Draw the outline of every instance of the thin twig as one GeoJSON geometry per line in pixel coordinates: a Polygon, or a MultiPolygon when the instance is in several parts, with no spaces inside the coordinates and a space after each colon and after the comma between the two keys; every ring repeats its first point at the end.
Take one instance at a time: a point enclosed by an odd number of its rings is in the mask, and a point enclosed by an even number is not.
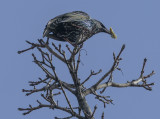
{"type": "Polygon", "coordinates": [[[143,64],[140,76],[142,79],[144,72],[144,68],[147,61],[147,59],[145,57],[143,64]]]}
{"type": "Polygon", "coordinates": [[[104,119],[104,113],[103,111],[101,118],[102,119],[104,119]]]}
{"type": "Polygon", "coordinates": [[[94,115],[97,108],[97,105],[95,105],[94,108],[94,110],[91,116],[92,119],[94,115]]]}
{"type": "Polygon", "coordinates": [[[118,60],[119,60],[119,58],[121,54],[125,48],[125,45],[123,45],[120,51],[113,64],[109,71],[101,78],[98,82],[94,85],[95,87],[99,85],[110,73],[114,70],[118,60]]]}
{"type": "Polygon", "coordinates": [[[49,44],[45,44],[45,43],[41,38],[40,42],[42,42],[44,46],[48,49],[48,51],[60,60],[65,63],[64,57],[63,59],[59,54],[58,54],[51,49],[48,45],[49,44]]]}
{"type": "Polygon", "coordinates": [[[56,78],[59,83],[63,93],[66,99],[68,104],[71,109],[72,112],[74,113],[73,109],[67,96],[63,88],[62,83],[58,78],[57,74],[56,73],[54,69],[54,73],[56,78]]]}
{"type": "Polygon", "coordinates": [[[39,44],[32,43],[28,41],[26,41],[27,43],[31,45],[31,47],[24,50],[18,51],[18,54],[20,54],[27,51],[35,48],[36,47],[45,47],[39,44]]]}
{"type": "Polygon", "coordinates": [[[75,71],[78,72],[80,62],[80,58],[81,56],[79,51],[79,53],[77,63],[77,65],[75,71]]]}
{"type": "Polygon", "coordinates": [[[99,71],[95,73],[95,72],[91,70],[91,71],[90,75],[80,84],[82,85],[88,81],[93,75],[96,75],[102,72],[101,68],[99,71]]]}
{"type": "Polygon", "coordinates": [[[72,112],[73,113],[74,113],[73,109],[67,96],[63,88],[61,81],[59,81],[62,91],[67,101],[70,108],[72,112]]]}

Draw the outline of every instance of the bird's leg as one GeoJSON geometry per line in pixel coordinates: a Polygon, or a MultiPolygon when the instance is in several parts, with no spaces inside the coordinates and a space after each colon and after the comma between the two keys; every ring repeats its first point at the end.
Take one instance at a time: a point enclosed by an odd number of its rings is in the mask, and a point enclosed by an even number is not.
{"type": "Polygon", "coordinates": [[[49,37],[47,37],[46,45],[47,44],[48,46],[49,42],[49,37]]]}

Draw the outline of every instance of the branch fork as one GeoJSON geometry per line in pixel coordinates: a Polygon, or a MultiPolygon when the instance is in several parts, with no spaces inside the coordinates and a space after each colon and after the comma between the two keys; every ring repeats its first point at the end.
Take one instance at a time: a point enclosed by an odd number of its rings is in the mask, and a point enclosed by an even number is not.
{"type": "MultiPolygon", "coordinates": [[[[37,110],[43,108],[56,109],[70,114],[70,116],[63,118],[55,117],[55,119],[69,119],[73,118],[84,119],[94,119],[94,117],[95,113],[99,106],[95,105],[92,113],[90,106],[87,104],[86,96],[90,94],[95,96],[95,100],[96,99],[104,104],[104,107],[106,107],[106,104],[113,104],[113,100],[108,96],[106,96],[100,95],[109,87],[115,87],[119,88],[128,87],[141,87],[147,90],[152,90],[152,85],[153,87],[154,83],[148,83],[148,79],[156,73],[153,71],[149,74],[148,75],[144,75],[144,71],[147,60],[146,58],[144,59],[142,68],[138,79],[126,82],[127,83],[122,83],[122,84],[114,82],[113,78],[114,76],[114,72],[118,70],[118,71],[122,71],[120,67],[119,68],[120,62],[121,61],[122,61],[121,55],[125,48],[125,44],[124,46],[123,44],[117,56],[114,52],[113,55],[113,63],[111,67],[98,81],[90,87],[84,87],[84,85],[88,82],[93,83],[89,80],[94,76],[99,74],[103,71],[100,68],[100,70],[96,72],[92,70],[91,71],[89,75],[86,79],[82,80],[78,77],[79,65],[81,61],[81,52],[83,45],[84,44],[78,45],[77,44],[74,48],[70,48],[67,44],[66,47],[67,50],[63,50],[61,45],[56,46],[54,43],[49,44],[49,38],[46,43],[45,41],[44,43],[43,39],[39,39],[37,43],[32,43],[28,41],[26,41],[30,46],[30,47],[24,50],[18,51],[18,54],[20,54],[36,48],[41,55],[42,59],[38,60],[35,54],[31,54],[34,60],[33,62],[39,67],[40,67],[45,74],[45,78],[39,78],[38,81],[30,81],[29,84],[33,89],[29,90],[23,89],[22,92],[25,92],[27,96],[31,95],[31,94],[39,92],[43,92],[44,93],[40,95],[47,103],[48,104],[44,104],[38,100],[37,99],[38,106],[33,107],[30,104],[28,108],[18,108],[18,110],[22,111],[26,111],[22,114],[26,115],[30,113],[35,110],[37,110]],[[69,84],[66,79],[62,81],[57,74],[55,66],[53,64],[53,57],[57,58],[68,67],[69,72],[73,82],[72,84],[69,84]],[[56,101],[54,100],[55,96],[58,96],[63,94],[64,96],[66,101],[66,105],[65,107],[61,107],[59,103],[60,103],[60,98],[56,101]],[[74,96],[76,97],[78,104],[78,106],[73,106],[72,104],[71,97],[67,96],[67,92],[69,92],[74,96]],[[44,86],[38,89],[37,86],[41,86],[42,85],[44,86]],[[98,89],[103,89],[101,90],[99,95],[98,89]],[[70,55],[66,55],[67,53],[65,52],[69,52],[70,55]],[[54,90],[54,95],[53,93],[54,90]]],[[[104,119],[104,111],[101,116],[101,119],[104,119]]]]}

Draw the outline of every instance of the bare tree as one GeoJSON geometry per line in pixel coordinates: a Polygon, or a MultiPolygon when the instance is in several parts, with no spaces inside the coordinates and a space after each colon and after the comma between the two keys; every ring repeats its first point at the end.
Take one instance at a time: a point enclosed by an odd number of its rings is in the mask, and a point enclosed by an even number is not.
{"type": "MultiPolygon", "coordinates": [[[[83,46],[83,44],[77,46],[72,49],[67,45],[66,46],[66,51],[62,50],[61,45],[57,46],[53,43],[45,42],[41,39],[36,43],[32,43],[28,41],[25,41],[32,46],[22,51],[18,51],[19,54],[35,48],[37,48],[40,53],[42,57],[42,60],[37,59],[37,57],[33,54],[32,54],[34,61],[35,65],[36,64],[42,69],[46,76],[43,80],[41,77],[38,81],[30,81],[28,84],[34,88],[30,90],[23,89],[22,91],[26,93],[27,97],[28,96],[34,93],[41,92],[42,92],[41,96],[47,103],[48,104],[44,104],[38,100],[37,101],[38,105],[34,107],[30,105],[29,106],[28,108],[17,108],[21,111],[25,111],[22,113],[25,115],[35,110],[46,107],[50,109],[55,109],[60,110],[66,112],[71,115],[68,117],[55,117],[55,119],[69,119],[75,117],[79,119],[94,119],[94,115],[98,107],[95,104],[94,109],[95,110],[91,110],[91,109],[87,102],[86,97],[88,95],[94,95],[96,99],[103,103],[105,108],[107,103],[108,104],[112,103],[112,98],[111,100],[109,96],[104,96],[102,95],[106,88],[111,87],[116,87],[120,88],[127,87],[141,87],[146,89],[147,90],[151,91],[152,87],[151,86],[155,84],[153,83],[148,83],[146,79],[150,78],[153,74],[155,74],[153,70],[149,75],[144,75],[144,70],[147,59],[145,58],[143,62],[142,68],[138,78],[136,80],[128,81],[127,82],[122,84],[116,83],[113,80],[113,72],[117,70],[121,70],[121,68],[119,68],[120,61],[122,60],[121,55],[125,48],[125,45],[122,46],[118,54],[113,53],[113,64],[110,69],[103,74],[103,76],[98,79],[96,83],[92,84],[92,86],[90,87],[84,87],[85,83],[90,81],[90,78],[95,75],[98,75],[103,70],[99,70],[98,72],[91,71],[89,75],[86,79],[79,79],[78,74],[79,69],[79,65],[81,61],[81,52],[80,52],[83,46]],[[67,66],[68,69],[72,78],[73,83],[68,83],[67,80],[61,80],[58,75],[57,75],[55,66],[53,64],[53,58],[51,57],[56,57],[67,66]],[[67,105],[63,107],[58,103],[59,101],[55,101],[55,96],[57,96],[58,95],[62,95],[66,98],[67,105]],[[78,106],[72,105],[71,101],[68,97],[66,92],[70,92],[75,97],[76,97],[78,104],[78,106]],[[38,89],[36,87],[41,84],[45,84],[46,85],[38,89]],[[53,95],[53,91],[57,89],[61,91],[54,94],[53,95]],[[70,56],[66,55],[66,52],[69,52],[70,56]],[[101,92],[97,90],[102,89],[101,92]]],[[[102,112],[101,119],[104,119],[104,112],[102,112]]]]}

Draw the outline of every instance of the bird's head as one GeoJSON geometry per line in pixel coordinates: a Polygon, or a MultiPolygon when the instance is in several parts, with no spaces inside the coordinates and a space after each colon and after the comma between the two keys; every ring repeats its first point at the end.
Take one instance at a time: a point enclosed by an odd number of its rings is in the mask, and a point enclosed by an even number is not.
{"type": "Polygon", "coordinates": [[[115,33],[113,31],[111,27],[109,31],[100,21],[94,20],[94,24],[95,23],[98,30],[98,32],[104,32],[110,34],[112,38],[116,39],[117,37],[115,33]]]}
{"type": "Polygon", "coordinates": [[[46,26],[43,33],[43,38],[48,36],[51,31],[48,27],[47,29],[47,26],[46,26]]]}

